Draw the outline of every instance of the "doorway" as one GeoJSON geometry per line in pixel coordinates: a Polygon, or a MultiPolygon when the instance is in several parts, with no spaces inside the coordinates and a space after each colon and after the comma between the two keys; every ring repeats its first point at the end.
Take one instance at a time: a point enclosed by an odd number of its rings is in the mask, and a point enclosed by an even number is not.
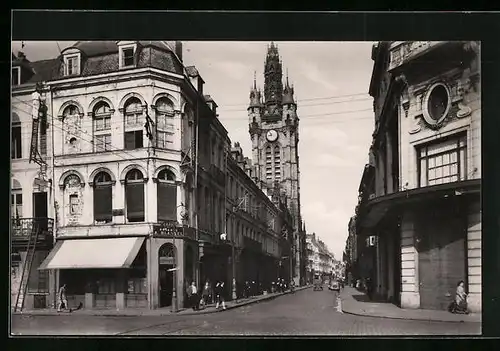
{"type": "Polygon", "coordinates": [[[419,251],[419,273],[420,295],[420,307],[424,309],[431,309],[446,310],[455,293],[457,282],[463,279],[466,275],[466,254],[465,250],[466,240],[466,229],[463,224],[463,220],[460,216],[452,212],[450,203],[440,207],[439,216],[436,208],[432,213],[426,212],[419,222],[418,234],[420,238],[419,251]]]}
{"type": "Polygon", "coordinates": [[[164,307],[171,306],[172,302],[173,282],[173,265],[160,265],[159,270],[159,280],[160,286],[159,303],[160,307],[164,307]]]}
{"type": "Polygon", "coordinates": [[[47,230],[48,222],[47,224],[48,208],[48,201],[47,192],[34,192],[33,195],[33,217],[37,219],[37,222],[42,230],[47,230]]]}
{"type": "Polygon", "coordinates": [[[161,246],[159,250],[159,306],[162,307],[171,306],[173,294],[175,275],[174,273],[176,268],[175,265],[175,253],[173,245],[168,243],[161,246]]]}

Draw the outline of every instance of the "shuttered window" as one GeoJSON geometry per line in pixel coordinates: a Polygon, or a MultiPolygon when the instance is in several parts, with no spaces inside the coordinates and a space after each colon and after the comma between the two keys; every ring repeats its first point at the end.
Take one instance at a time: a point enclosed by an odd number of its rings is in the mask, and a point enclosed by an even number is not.
{"type": "Polygon", "coordinates": [[[158,221],[175,221],[177,218],[177,187],[175,183],[175,176],[172,172],[166,169],[159,173],[158,177],[157,192],[157,211],[158,221]]]}
{"type": "Polygon", "coordinates": [[[144,194],[144,182],[142,173],[138,169],[133,169],[127,173],[126,178],[126,187],[125,191],[126,195],[126,202],[127,218],[128,222],[143,222],[145,218],[145,214],[144,207],[145,209],[144,194]]]}
{"type": "Polygon", "coordinates": [[[127,210],[127,220],[130,222],[140,222],[144,221],[144,184],[127,184],[126,192],[127,210]]]}
{"type": "Polygon", "coordinates": [[[143,134],[142,130],[135,130],[137,131],[133,131],[127,132],[125,134],[125,149],[130,150],[143,147],[143,134]]]}
{"type": "Polygon", "coordinates": [[[165,221],[176,220],[177,217],[176,212],[176,205],[177,201],[176,197],[177,193],[175,184],[162,183],[158,182],[157,193],[158,201],[157,199],[158,207],[158,221],[165,221]]]}
{"type": "Polygon", "coordinates": [[[94,185],[94,220],[97,222],[101,222],[110,223],[112,220],[112,184],[110,175],[105,172],[100,172],[95,176],[94,185]]]}
{"type": "Polygon", "coordinates": [[[104,222],[108,223],[112,221],[112,189],[111,185],[97,185],[94,189],[94,218],[96,222],[104,222]]]}

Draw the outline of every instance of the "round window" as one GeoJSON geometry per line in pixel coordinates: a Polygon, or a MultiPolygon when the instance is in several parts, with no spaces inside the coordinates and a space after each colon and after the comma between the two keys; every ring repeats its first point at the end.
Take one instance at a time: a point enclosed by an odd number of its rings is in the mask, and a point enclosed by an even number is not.
{"type": "Polygon", "coordinates": [[[450,100],[449,93],[447,87],[443,84],[437,83],[428,91],[426,99],[426,108],[424,112],[424,116],[428,124],[434,125],[440,123],[446,116],[450,107],[450,100]]]}

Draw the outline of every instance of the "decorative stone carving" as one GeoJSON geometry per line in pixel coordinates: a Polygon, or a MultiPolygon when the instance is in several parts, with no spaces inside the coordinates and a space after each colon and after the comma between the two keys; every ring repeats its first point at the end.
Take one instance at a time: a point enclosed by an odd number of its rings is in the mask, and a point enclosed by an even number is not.
{"type": "Polygon", "coordinates": [[[81,119],[79,115],[69,115],[65,117],[63,128],[67,131],[63,134],[65,135],[64,142],[64,148],[67,153],[76,153],[80,151],[81,145],[81,119]]]}
{"type": "Polygon", "coordinates": [[[74,174],[69,174],[66,178],[64,182],[64,210],[66,221],[66,225],[77,225],[79,222],[82,214],[83,204],[82,182],[78,176],[74,174]]]}
{"type": "Polygon", "coordinates": [[[460,103],[458,103],[458,110],[456,113],[456,117],[460,119],[468,116],[472,113],[472,109],[464,103],[462,102],[460,103]]]}

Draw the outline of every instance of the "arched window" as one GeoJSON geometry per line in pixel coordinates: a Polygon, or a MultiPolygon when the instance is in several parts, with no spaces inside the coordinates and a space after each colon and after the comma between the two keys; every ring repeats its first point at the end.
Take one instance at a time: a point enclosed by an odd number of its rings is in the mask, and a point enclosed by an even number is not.
{"type": "Polygon", "coordinates": [[[273,172],[272,165],[272,157],[273,157],[271,148],[272,147],[268,146],[266,148],[266,179],[267,181],[271,181],[272,179],[272,170],[273,172]]]}
{"type": "Polygon", "coordinates": [[[145,121],[144,113],[142,105],[140,99],[133,97],[128,99],[125,105],[124,111],[125,115],[125,149],[129,150],[143,147],[143,129],[145,121]]]}
{"type": "Polygon", "coordinates": [[[99,172],[94,179],[94,191],[93,189],[94,197],[94,218],[95,222],[111,223],[112,219],[112,189],[113,183],[111,177],[108,173],[104,172],[99,172]]]}
{"type": "Polygon", "coordinates": [[[17,219],[19,219],[23,217],[22,199],[22,189],[20,184],[17,180],[13,179],[12,181],[11,196],[11,217],[17,219]]]}
{"type": "Polygon", "coordinates": [[[177,218],[177,190],[175,180],[176,180],[175,175],[172,171],[168,169],[161,170],[158,175],[157,192],[157,211],[158,221],[175,221],[177,218]]]}
{"type": "Polygon", "coordinates": [[[156,108],[155,114],[157,130],[157,144],[156,142],[158,148],[170,148],[173,142],[174,132],[174,126],[173,122],[174,112],[173,103],[169,99],[165,98],[160,98],[156,103],[156,108]]]}
{"type": "Polygon", "coordinates": [[[143,222],[145,218],[145,212],[144,210],[145,206],[144,199],[144,177],[141,171],[137,169],[132,169],[126,174],[125,181],[126,209],[127,222],[143,222]]]}
{"type": "Polygon", "coordinates": [[[71,104],[66,107],[63,112],[63,117],[71,116],[75,115],[79,115],[79,111],[76,105],[71,104]]]}
{"type": "Polygon", "coordinates": [[[275,146],[274,151],[274,179],[279,181],[280,179],[281,181],[281,151],[279,147],[280,146],[275,146]]]}
{"type": "Polygon", "coordinates": [[[109,105],[105,102],[101,101],[94,107],[93,114],[93,122],[94,144],[94,152],[111,151],[111,113],[109,105]]]}

